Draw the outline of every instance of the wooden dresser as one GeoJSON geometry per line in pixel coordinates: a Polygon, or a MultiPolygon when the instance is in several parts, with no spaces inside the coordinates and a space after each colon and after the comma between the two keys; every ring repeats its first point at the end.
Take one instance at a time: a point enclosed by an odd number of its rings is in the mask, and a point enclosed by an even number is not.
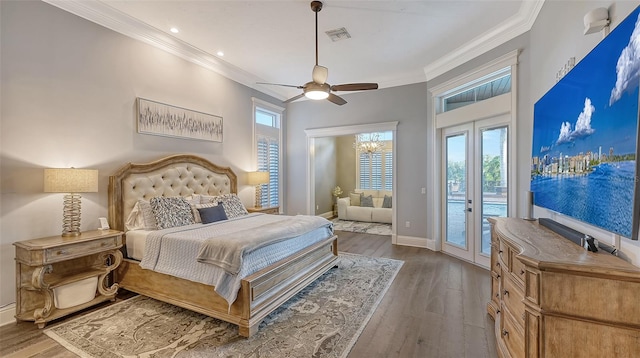
{"type": "Polygon", "coordinates": [[[601,250],[596,253],[590,252],[533,221],[511,218],[489,218],[492,228],[491,258],[492,298],[487,307],[488,312],[494,319],[499,357],[640,357],[640,269],[615,256],[601,250]]]}

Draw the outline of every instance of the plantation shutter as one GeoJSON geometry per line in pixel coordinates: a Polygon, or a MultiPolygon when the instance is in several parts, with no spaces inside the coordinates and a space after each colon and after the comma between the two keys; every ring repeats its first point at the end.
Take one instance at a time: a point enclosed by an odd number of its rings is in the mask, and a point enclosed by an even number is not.
{"type": "Polygon", "coordinates": [[[277,139],[264,136],[258,136],[257,141],[257,153],[258,171],[268,171],[270,180],[268,184],[262,184],[262,189],[260,201],[262,206],[266,207],[279,206],[279,143],[277,139]]]}
{"type": "Polygon", "coordinates": [[[391,191],[392,189],[393,177],[393,170],[392,166],[393,162],[393,153],[391,152],[385,152],[384,155],[385,160],[384,161],[384,189],[387,190],[391,191]]]}

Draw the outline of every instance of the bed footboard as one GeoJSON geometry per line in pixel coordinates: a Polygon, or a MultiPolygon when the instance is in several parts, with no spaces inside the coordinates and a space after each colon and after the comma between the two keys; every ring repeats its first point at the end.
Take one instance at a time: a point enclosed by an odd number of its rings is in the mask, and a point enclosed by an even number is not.
{"type": "Polygon", "coordinates": [[[168,303],[207,315],[239,326],[239,335],[246,337],[253,335],[264,318],[274,310],[334,266],[337,256],[337,236],[333,236],[276,263],[243,279],[238,297],[229,310],[226,300],[217,294],[211,286],[143,269],[139,265],[138,261],[125,259],[116,271],[115,278],[121,288],[168,303]]]}

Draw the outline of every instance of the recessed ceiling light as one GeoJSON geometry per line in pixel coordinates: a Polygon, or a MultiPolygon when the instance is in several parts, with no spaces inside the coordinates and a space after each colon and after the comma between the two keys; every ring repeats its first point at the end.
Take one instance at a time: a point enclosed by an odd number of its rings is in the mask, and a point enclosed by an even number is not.
{"type": "Polygon", "coordinates": [[[221,57],[225,56],[224,55],[224,52],[222,51],[217,51],[217,55],[221,57]]]}
{"type": "Polygon", "coordinates": [[[173,33],[179,33],[179,29],[174,27],[173,27],[169,30],[173,33]]]}

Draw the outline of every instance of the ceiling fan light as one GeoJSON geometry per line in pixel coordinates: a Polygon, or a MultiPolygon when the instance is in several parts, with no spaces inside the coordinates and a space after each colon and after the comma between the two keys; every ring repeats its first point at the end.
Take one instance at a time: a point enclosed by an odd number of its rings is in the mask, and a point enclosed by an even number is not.
{"type": "Polygon", "coordinates": [[[325,99],[329,96],[329,93],[325,91],[321,90],[313,90],[305,92],[305,96],[310,99],[314,100],[318,100],[325,99]]]}
{"type": "Polygon", "coordinates": [[[330,86],[327,84],[321,84],[313,82],[310,82],[305,85],[304,91],[304,95],[310,99],[317,100],[326,99],[329,95],[330,90],[330,86]]]}

